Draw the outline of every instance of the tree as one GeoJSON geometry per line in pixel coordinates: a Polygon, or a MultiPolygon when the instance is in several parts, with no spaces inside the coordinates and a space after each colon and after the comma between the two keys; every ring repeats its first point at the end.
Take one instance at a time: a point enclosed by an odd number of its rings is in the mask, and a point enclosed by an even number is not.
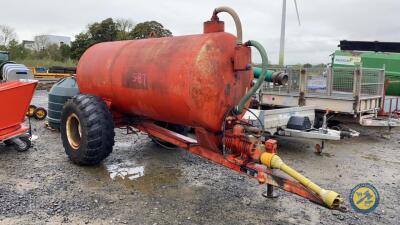
{"type": "Polygon", "coordinates": [[[172,32],[167,29],[163,27],[163,25],[155,21],[145,21],[147,22],[140,23],[136,25],[134,29],[130,32],[130,37],[133,39],[139,39],[148,38],[153,32],[156,37],[163,37],[172,36],[172,32]]]}
{"type": "Polygon", "coordinates": [[[15,40],[11,40],[8,45],[7,49],[5,50],[9,51],[10,55],[10,59],[15,60],[19,59],[24,59],[30,56],[31,54],[31,50],[25,48],[15,40]]]}
{"type": "Polygon", "coordinates": [[[152,33],[158,37],[172,36],[172,34],[169,30],[164,28],[161,24],[155,21],[149,21],[137,24],[136,27],[131,20],[127,19],[117,19],[114,21],[111,17],[100,22],[96,22],[88,25],[88,29],[75,36],[75,40],[71,43],[70,54],[71,58],[78,60],[86,50],[91,46],[98,43],[103,42],[121,40],[148,38],[152,33]]]}
{"type": "Polygon", "coordinates": [[[91,37],[92,40],[96,43],[110,41],[116,40],[117,35],[118,31],[117,29],[117,25],[113,20],[112,18],[108,18],[98,23],[97,22],[90,25],[89,26],[89,33],[91,37]]]}
{"type": "Polygon", "coordinates": [[[60,47],[56,44],[50,44],[45,50],[46,54],[46,58],[48,58],[57,61],[64,61],[63,58],[61,54],[60,47]]]}
{"type": "Polygon", "coordinates": [[[63,61],[67,60],[71,58],[71,48],[70,46],[65,44],[61,44],[59,48],[60,49],[60,53],[63,60],[63,61]]]}
{"type": "Polygon", "coordinates": [[[35,50],[39,52],[40,51],[45,50],[50,44],[49,40],[48,39],[45,35],[37,35],[39,36],[35,36],[34,40],[35,44],[34,42],[35,47],[34,45],[35,50]]]}
{"type": "Polygon", "coordinates": [[[9,42],[17,39],[17,35],[12,27],[5,25],[0,25],[0,45],[7,46],[8,46],[9,42]]]}
{"type": "Polygon", "coordinates": [[[87,33],[83,33],[83,32],[75,36],[75,40],[72,42],[71,43],[71,58],[78,60],[81,56],[86,50],[88,48],[94,44],[95,42],[91,39],[89,34],[87,33]]]}
{"type": "Polygon", "coordinates": [[[303,68],[312,68],[312,64],[308,63],[307,63],[303,65],[303,68]]]}
{"type": "Polygon", "coordinates": [[[97,43],[116,40],[118,31],[116,23],[114,22],[112,18],[109,18],[104,20],[99,23],[98,22],[88,25],[88,29],[86,32],[82,32],[75,36],[75,40],[71,43],[70,54],[72,59],[78,60],[86,50],[91,46],[97,43]]]}
{"type": "Polygon", "coordinates": [[[318,68],[319,66],[320,68],[323,67],[321,68],[328,66],[326,64],[322,63],[318,64],[313,66],[318,68]]]}
{"type": "Polygon", "coordinates": [[[31,59],[50,59],[56,61],[65,61],[70,59],[70,46],[62,44],[60,46],[57,44],[51,44],[47,37],[44,35],[40,35],[35,37],[35,43],[34,50],[29,49],[24,47],[22,43],[19,43],[16,39],[17,35],[15,33],[14,29],[4,25],[0,25],[0,50],[4,51],[8,51],[10,54],[10,59],[14,61],[22,60],[27,58],[31,59]]]}
{"type": "Polygon", "coordinates": [[[129,38],[129,34],[135,26],[135,23],[132,21],[133,20],[120,18],[115,20],[116,26],[118,31],[117,36],[117,40],[128,40],[129,38]]]}

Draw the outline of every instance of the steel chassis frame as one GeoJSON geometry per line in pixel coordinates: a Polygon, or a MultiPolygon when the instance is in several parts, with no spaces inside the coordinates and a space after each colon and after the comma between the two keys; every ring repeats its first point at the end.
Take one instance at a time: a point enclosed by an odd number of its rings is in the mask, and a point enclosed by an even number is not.
{"type": "MultiPolygon", "coordinates": [[[[305,198],[320,205],[325,206],[321,198],[301,184],[279,170],[270,169],[263,165],[256,163],[241,164],[240,160],[236,160],[235,156],[229,154],[225,156],[222,154],[206,148],[199,145],[196,139],[191,138],[161,127],[155,124],[154,121],[148,120],[139,120],[139,122],[127,125],[115,124],[120,127],[127,126],[131,131],[134,128],[147,134],[173,144],[194,154],[212,161],[217,164],[219,164],[237,172],[248,176],[257,179],[260,184],[267,184],[267,196],[272,198],[273,192],[273,186],[278,187],[284,190],[305,198]]],[[[274,149],[276,150],[276,145],[274,149]]]]}

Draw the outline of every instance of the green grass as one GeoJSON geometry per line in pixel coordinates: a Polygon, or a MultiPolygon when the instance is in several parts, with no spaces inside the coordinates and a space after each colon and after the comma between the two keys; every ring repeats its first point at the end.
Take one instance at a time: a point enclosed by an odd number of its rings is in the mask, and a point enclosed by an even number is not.
{"type": "Polygon", "coordinates": [[[26,59],[22,60],[17,60],[15,61],[19,64],[23,64],[28,67],[44,67],[59,66],[74,67],[77,65],[77,61],[72,60],[68,60],[64,62],[51,60],[52,59],[26,59]]]}

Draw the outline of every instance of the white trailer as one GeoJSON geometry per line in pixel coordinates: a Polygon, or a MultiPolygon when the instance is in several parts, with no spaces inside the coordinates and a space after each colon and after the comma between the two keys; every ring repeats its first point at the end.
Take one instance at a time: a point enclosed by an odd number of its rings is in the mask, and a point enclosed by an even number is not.
{"type": "Polygon", "coordinates": [[[347,67],[339,68],[325,67],[327,68],[307,69],[293,67],[285,69],[289,79],[286,85],[276,85],[272,83],[265,83],[260,91],[258,96],[260,104],[275,107],[284,107],[313,106],[319,112],[329,110],[337,114],[345,114],[357,119],[360,124],[364,126],[379,126],[396,127],[400,126],[400,119],[393,117],[379,117],[378,113],[384,106],[384,99],[385,71],[382,69],[372,69],[359,67],[355,69],[347,67]]]}
{"type": "Polygon", "coordinates": [[[301,107],[292,107],[266,110],[254,109],[248,109],[243,118],[264,129],[265,132],[271,135],[307,139],[313,139],[320,140],[322,144],[317,144],[315,148],[317,152],[321,152],[324,147],[324,140],[340,140],[347,137],[348,138],[359,136],[359,132],[351,129],[339,130],[331,129],[327,128],[326,115],[323,125],[317,129],[313,126],[315,119],[315,106],[303,106],[301,107]],[[293,126],[293,119],[300,119],[301,122],[293,126]],[[302,124],[303,122],[307,124],[302,124]]]}

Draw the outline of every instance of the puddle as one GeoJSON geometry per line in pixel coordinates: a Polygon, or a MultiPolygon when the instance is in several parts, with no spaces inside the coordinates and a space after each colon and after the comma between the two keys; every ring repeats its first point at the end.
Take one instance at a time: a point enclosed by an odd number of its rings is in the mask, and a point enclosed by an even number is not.
{"type": "Polygon", "coordinates": [[[120,163],[121,164],[116,164],[106,165],[106,168],[109,174],[111,179],[114,180],[118,177],[118,178],[125,179],[133,180],[138,178],[144,176],[144,166],[125,165],[120,163]]]}
{"type": "Polygon", "coordinates": [[[385,160],[378,157],[378,156],[371,154],[368,154],[361,156],[362,158],[374,161],[375,162],[381,161],[387,163],[400,164],[400,162],[398,161],[385,160]]]}
{"type": "Polygon", "coordinates": [[[127,188],[131,188],[139,191],[143,193],[152,193],[158,190],[169,187],[178,185],[181,172],[179,169],[166,166],[162,166],[155,164],[151,161],[144,164],[139,164],[132,161],[127,161],[118,163],[104,164],[97,168],[93,168],[92,172],[101,177],[100,182],[102,183],[111,181],[116,182],[123,185],[127,188]]]}
{"type": "Polygon", "coordinates": [[[362,158],[374,161],[380,161],[380,160],[376,155],[368,154],[360,157],[362,157],[362,158]]]}
{"type": "Polygon", "coordinates": [[[38,135],[35,135],[33,133],[30,139],[32,141],[34,141],[38,139],[39,138],[38,135]]]}
{"type": "MultiPolygon", "coordinates": [[[[134,189],[143,193],[153,193],[159,190],[180,185],[179,179],[181,176],[181,171],[176,164],[176,153],[165,151],[161,151],[152,145],[144,147],[143,152],[141,151],[136,154],[133,157],[119,155],[125,159],[115,159],[111,161],[106,161],[100,166],[86,170],[90,173],[90,176],[94,176],[98,178],[98,184],[102,186],[111,181],[122,185],[130,189],[134,189]]],[[[121,150],[120,154],[125,150],[129,150],[132,145],[128,143],[116,143],[117,148],[121,150]]]]}
{"type": "Polygon", "coordinates": [[[334,156],[333,154],[327,152],[323,152],[319,155],[330,158],[334,156]]]}
{"type": "Polygon", "coordinates": [[[132,143],[128,142],[116,142],[114,146],[114,148],[119,149],[131,149],[132,147],[132,143]]]}

